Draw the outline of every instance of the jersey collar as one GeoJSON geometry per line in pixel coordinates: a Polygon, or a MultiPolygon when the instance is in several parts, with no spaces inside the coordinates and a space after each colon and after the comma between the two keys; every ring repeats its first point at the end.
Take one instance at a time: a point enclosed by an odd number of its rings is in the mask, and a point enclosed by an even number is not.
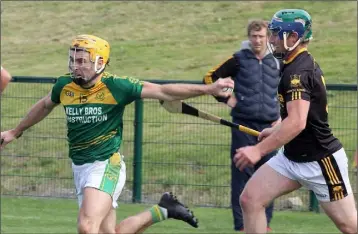
{"type": "Polygon", "coordinates": [[[307,51],[307,48],[303,47],[305,48],[302,48],[289,55],[287,59],[283,60],[284,65],[285,64],[288,64],[292,62],[298,55],[305,51],[307,51]]]}

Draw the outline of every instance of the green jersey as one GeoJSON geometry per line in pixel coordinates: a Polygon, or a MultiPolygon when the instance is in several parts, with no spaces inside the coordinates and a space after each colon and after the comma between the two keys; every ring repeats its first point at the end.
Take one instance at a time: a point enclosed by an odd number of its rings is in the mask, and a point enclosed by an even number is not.
{"type": "Polygon", "coordinates": [[[135,100],[140,98],[143,85],[143,82],[133,78],[125,77],[117,77],[111,74],[105,72],[100,80],[91,88],[85,89],[75,84],[69,75],[59,77],[52,90],[51,100],[55,103],[61,103],[64,107],[67,118],[67,122],[68,132],[67,136],[69,144],[69,155],[75,165],[80,165],[93,162],[97,160],[103,161],[111,157],[114,153],[118,151],[122,140],[123,122],[123,114],[126,106],[135,100]]]}

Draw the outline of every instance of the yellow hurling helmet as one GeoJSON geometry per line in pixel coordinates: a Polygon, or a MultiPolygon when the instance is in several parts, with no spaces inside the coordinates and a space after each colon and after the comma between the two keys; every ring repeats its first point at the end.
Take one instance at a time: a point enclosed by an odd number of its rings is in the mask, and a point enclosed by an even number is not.
{"type": "Polygon", "coordinates": [[[110,47],[109,43],[105,40],[95,36],[83,34],[84,35],[79,35],[75,37],[72,41],[71,45],[70,50],[79,49],[83,49],[88,52],[89,52],[91,61],[95,62],[100,58],[98,57],[102,57],[104,64],[107,65],[109,61],[110,47]]]}

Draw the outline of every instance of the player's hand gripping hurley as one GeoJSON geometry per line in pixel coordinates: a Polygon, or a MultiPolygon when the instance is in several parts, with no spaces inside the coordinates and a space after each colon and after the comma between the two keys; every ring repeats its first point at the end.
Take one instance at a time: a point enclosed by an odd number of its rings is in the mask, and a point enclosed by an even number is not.
{"type": "Polygon", "coordinates": [[[260,133],[257,131],[247,127],[231,122],[214,115],[200,110],[192,106],[191,106],[184,102],[179,100],[173,101],[162,101],[161,99],[160,103],[168,112],[173,113],[180,113],[195,116],[204,119],[230,127],[239,129],[241,131],[253,136],[259,136],[260,133]]]}

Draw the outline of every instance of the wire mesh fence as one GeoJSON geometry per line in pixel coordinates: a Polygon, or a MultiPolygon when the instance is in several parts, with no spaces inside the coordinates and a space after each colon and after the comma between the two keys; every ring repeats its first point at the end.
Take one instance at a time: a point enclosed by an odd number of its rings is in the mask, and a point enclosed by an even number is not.
{"type": "MultiPolygon", "coordinates": [[[[124,132],[121,150],[127,165],[127,181],[124,189],[120,197],[120,202],[131,202],[134,196],[133,191],[140,191],[140,201],[144,203],[156,203],[163,191],[172,191],[189,204],[201,206],[230,207],[230,190],[231,171],[230,147],[231,139],[230,128],[190,116],[169,113],[161,107],[158,101],[150,100],[145,100],[143,105],[142,140],[141,144],[142,154],[138,162],[134,160],[134,145],[136,129],[134,104],[129,105],[126,109],[124,117],[124,132]],[[136,173],[141,177],[141,181],[132,176],[141,163],[141,171],[136,173]]],[[[30,129],[20,138],[6,147],[1,153],[1,194],[15,196],[60,197],[75,198],[75,192],[71,168],[71,163],[68,157],[67,133],[65,115],[62,108],[58,107],[44,120],[30,129]]],[[[357,93],[356,89],[333,86],[328,92],[330,124],[334,133],[343,143],[347,154],[351,158],[356,149],[357,141],[357,93]]],[[[52,83],[38,83],[33,79],[33,83],[12,82],[2,97],[1,108],[1,130],[15,127],[31,106],[51,90],[52,83]]],[[[230,120],[228,107],[217,102],[210,95],[186,100],[190,104],[198,108],[230,120]]],[[[305,210],[310,209],[310,195],[308,190],[301,189],[275,201],[276,209],[285,209],[292,204],[292,199],[301,204],[298,209],[305,210]]],[[[350,172],[352,184],[356,193],[356,175],[353,168],[350,172]]]]}

